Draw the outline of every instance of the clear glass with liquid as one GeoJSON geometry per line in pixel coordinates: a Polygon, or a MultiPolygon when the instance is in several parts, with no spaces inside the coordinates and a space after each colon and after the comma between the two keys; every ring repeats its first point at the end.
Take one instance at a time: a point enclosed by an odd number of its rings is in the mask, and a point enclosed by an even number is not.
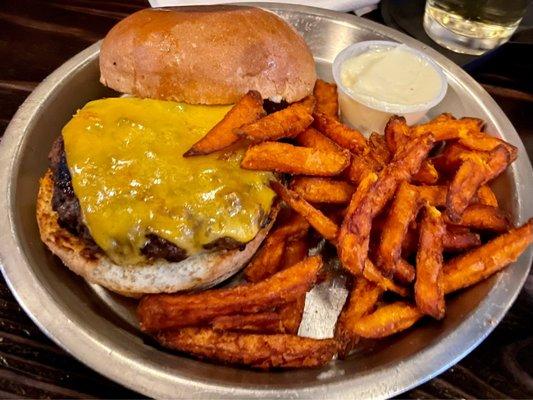
{"type": "Polygon", "coordinates": [[[424,29],[431,38],[439,44],[451,50],[461,53],[479,55],[504,43],[509,39],[518,26],[527,8],[528,0],[427,0],[424,18],[424,29]]]}

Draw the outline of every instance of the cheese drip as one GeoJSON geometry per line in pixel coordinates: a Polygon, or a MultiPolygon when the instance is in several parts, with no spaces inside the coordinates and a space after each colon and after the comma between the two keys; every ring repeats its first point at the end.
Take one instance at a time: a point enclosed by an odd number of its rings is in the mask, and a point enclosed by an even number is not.
{"type": "Polygon", "coordinates": [[[270,210],[274,195],[268,184],[273,177],[270,173],[244,170],[239,167],[244,151],[221,152],[205,156],[185,158],[181,155],[218,123],[231,107],[190,105],[168,101],[131,98],[111,98],[93,101],[84,106],[63,129],[62,133],[74,191],[79,200],[84,220],[94,240],[114,262],[124,265],[140,264],[147,262],[139,250],[147,243],[146,234],[155,234],[175,244],[192,255],[203,250],[203,246],[224,237],[245,243],[253,239],[260,229],[261,223],[270,210]]]}

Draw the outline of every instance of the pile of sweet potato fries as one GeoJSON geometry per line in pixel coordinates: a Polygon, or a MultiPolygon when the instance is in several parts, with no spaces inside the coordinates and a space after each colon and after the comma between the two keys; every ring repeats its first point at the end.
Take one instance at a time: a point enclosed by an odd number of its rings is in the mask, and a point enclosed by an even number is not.
{"type": "Polygon", "coordinates": [[[533,219],[517,229],[512,226],[488,184],[503,172],[517,157],[515,146],[484,133],[482,120],[474,118],[456,119],[448,114],[442,114],[430,122],[409,127],[403,117],[391,117],[383,135],[374,132],[369,139],[338,121],[337,86],[318,80],[312,96],[267,115],[260,94],[253,92],[246,94],[213,129],[184,155],[195,156],[247,145],[241,168],[276,172],[280,179],[272,183],[272,188],[291,211],[280,219],[244,272],[245,283],[230,288],[214,289],[193,293],[145,296],[137,309],[142,330],[151,334],[164,346],[204,358],[259,368],[322,366],[336,356],[346,357],[361,338],[382,338],[407,329],[424,316],[440,319],[446,315],[445,295],[480,282],[516,260],[533,240],[533,219]],[[336,250],[343,269],[350,277],[350,293],[337,322],[334,338],[314,339],[297,336],[307,293],[323,277],[321,255],[308,256],[310,244],[318,238],[336,250]]]}

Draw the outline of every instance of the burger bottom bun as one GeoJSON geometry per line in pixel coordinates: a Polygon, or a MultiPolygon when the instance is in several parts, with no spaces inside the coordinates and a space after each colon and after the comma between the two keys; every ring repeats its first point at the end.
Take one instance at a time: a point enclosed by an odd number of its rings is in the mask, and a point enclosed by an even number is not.
{"type": "Polygon", "coordinates": [[[49,169],[40,182],[37,203],[37,218],[41,239],[54,254],[59,257],[68,268],[91,283],[98,284],[110,290],[123,295],[134,297],[149,293],[169,293],[186,290],[205,288],[216,284],[228,278],[239,271],[251,258],[255,253],[270,229],[276,216],[278,208],[274,206],[271,212],[271,219],[268,226],[260,230],[254,239],[248,243],[242,251],[238,249],[202,253],[187,258],[179,262],[169,262],[165,260],[159,260],[147,265],[123,266],[115,264],[105,255],[89,255],[82,240],[59,226],[57,213],[52,209],[52,197],[54,185],[51,171],[49,169]]]}

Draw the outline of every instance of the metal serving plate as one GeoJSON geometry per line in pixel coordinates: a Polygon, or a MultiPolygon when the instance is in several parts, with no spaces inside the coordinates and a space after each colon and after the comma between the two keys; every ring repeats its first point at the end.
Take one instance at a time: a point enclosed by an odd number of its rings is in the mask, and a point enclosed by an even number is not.
{"type": "MultiPolygon", "coordinates": [[[[447,299],[447,317],[442,322],[426,321],[414,329],[365,348],[345,361],[335,361],[323,369],[274,372],[260,372],[212,364],[164,351],[137,330],[131,303],[100,288],[90,286],[65,268],[41,243],[35,219],[35,202],[39,179],[47,167],[47,153],[62,127],[76,110],[90,100],[117,94],[99,84],[98,58],[99,46],[98,42],[68,61],[45,80],[24,103],[9,126],[0,147],[0,186],[6,189],[0,197],[0,209],[5,212],[0,231],[0,250],[3,272],[18,301],[40,328],[57,343],[84,363],[115,381],[149,396],[169,398],[234,397],[290,397],[321,398],[337,396],[359,398],[384,398],[403,392],[431,378],[456,363],[484,339],[502,318],[518,294],[528,273],[532,257],[531,249],[511,267],[490,280],[447,299]]],[[[362,40],[383,39],[399,41],[429,54],[445,71],[450,85],[446,99],[430,113],[451,112],[457,116],[475,116],[485,120],[490,131],[519,147],[519,158],[495,184],[495,189],[504,208],[508,211],[516,224],[533,215],[533,171],[521,141],[508,119],[488,94],[460,68],[430,48],[396,31],[354,16],[301,6],[261,4],[288,20],[304,36],[315,57],[320,75],[331,81],[330,66],[336,54],[348,45],[362,40]]],[[[306,316],[304,333],[316,336],[327,334],[328,327],[312,323],[316,311],[327,312],[339,300],[327,290],[315,291],[306,316]]]]}

